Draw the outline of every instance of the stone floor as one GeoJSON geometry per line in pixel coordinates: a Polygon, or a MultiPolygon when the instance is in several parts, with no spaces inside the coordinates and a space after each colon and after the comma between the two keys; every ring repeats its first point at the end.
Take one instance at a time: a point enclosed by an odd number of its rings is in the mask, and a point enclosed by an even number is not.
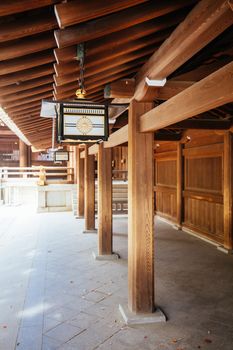
{"type": "Polygon", "coordinates": [[[167,224],[157,219],[156,226],[156,301],[165,312],[168,318],[168,323],[143,326],[129,327],[124,325],[117,304],[127,302],[127,219],[114,219],[114,250],[122,256],[119,261],[95,261],[91,254],[97,245],[97,236],[93,234],[82,234],[84,224],[83,220],[76,220],[71,213],[57,213],[35,214],[31,207],[6,208],[0,207],[0,350],[90,350],[94,349],[105,350],[148,350],[187,350],[200,349],[233,350],[233,257],[220,252],[213,246],[185,233],[175,230],[167,224]]]}

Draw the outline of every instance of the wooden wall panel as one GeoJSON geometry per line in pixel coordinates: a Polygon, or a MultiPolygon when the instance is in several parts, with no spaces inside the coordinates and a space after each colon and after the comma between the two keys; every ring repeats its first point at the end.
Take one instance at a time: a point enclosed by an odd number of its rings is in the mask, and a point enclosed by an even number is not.
{"type": "Polygon", "coordinates": [[[221,204],[197,199],[189,198],[185,198],[184,204],[185,212],[185,225],[205,235],[209,238],[216,241],[216,242],[223,243],[223,205],[221,204]]]}
{"type": "Polygon", "coordinates": [[[176,152],[163,152],[155,154],[156,159],[155,164],[155,205],[156,213],[160,215],[175,222],[177,213],[176,192],[176,163],[177,165],[176,156],[176,152]]]}
{"type": "Polygon", "coordinates": [[[222,158],[220,155],[219,157],[203,158],[185,158],[185,189],[189,190],[206,191],[218,193],[222,193],[222,158]]]}
{"type": "Polygon", "coordinates": [[[159,161],[158,159],[156,169],[156,185],[160,185],[172,187],[176,187],[176,160],[169,160],[159,161]]]}
{"type": "Polygon", "coordinates": [[[117,147],[113,148],[112,157],[112,169],[119,172],[113,172],[113,178],[116,179],[127,179],[127,173],[126,173],[128,169],[128,147],[121,146],[123,147],[117,147]]]}
{"type": "Polygon", "coordinates": [[[175,222],[179,225],[186,227],[221,244],[224,242],[224,216],[223,193],[223,156],[224,152],[223,141],[223,133],[220,135],[205,131],[205,133],[192,133],[191,141],[183,145],[184,175],[184,185],[182,193],[182,199],[184,210],[182,217],[183,222],[178,222],[177,209],[177,153],[175,150],[177,143],[173,142],[162,144],[155,150],[155,183],[156,213],[175,222]]]}

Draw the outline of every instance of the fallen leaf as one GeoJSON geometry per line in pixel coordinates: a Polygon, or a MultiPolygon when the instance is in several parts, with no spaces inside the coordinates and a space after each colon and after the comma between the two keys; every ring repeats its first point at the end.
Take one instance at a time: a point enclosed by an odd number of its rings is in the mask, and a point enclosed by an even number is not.
{"type": "Polygon", "coordinates": [[[208,338],[205,338],[204,341],[206,343],[212,343],[212,340],[208,338]]]}

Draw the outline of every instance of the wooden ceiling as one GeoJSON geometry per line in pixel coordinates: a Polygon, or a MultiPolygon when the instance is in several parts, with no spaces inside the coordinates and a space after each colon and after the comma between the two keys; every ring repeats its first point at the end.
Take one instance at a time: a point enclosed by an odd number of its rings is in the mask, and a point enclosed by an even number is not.
{"type": "MultiPolygon", "coordinates": [[[[102,0],[76,0],[64,2],[57,0],[13,0],[0,2],[0,104],[36,149],[51,147],[52,131],[52,120],[40,117],[41,99],[73,99],[78,86],[79,72],[79,62],[76,57],[78,44],[85,43],[85,66],[84,79],[87,98],[97,102],[104,102],[104,88],[106,84],[124,78],[131,78],[135,76],[143,65],[184,19],[193,7],[197,4],[198,0],[165,0],[161,1],[133,0],[108,1],[102,0]]],[[[232,28],[215,40],[214,45],[209,45],[194,56],[172,74],[171,79],[198,80],[202,76],[206,76],[213,65],[223,65],[232,59],[232,28]]]]}

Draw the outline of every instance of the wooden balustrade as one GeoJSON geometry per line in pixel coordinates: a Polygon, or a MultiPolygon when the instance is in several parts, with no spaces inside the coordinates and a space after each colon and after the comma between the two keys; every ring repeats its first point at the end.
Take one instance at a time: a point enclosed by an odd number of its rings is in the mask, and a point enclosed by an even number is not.
{"type": "Polygon", "coordinates": [[[36,181],[40,179],[42,173],[43,173],[48,183],[60,182],[63,183],[72,183],[74,178],[74,169],[70,167],[66,167],[38,166],[33,167],[0,167],[0,181],[5,182],[10,181],[15,179],[19,179],[23,181],[35,180],[36,181]]]}

